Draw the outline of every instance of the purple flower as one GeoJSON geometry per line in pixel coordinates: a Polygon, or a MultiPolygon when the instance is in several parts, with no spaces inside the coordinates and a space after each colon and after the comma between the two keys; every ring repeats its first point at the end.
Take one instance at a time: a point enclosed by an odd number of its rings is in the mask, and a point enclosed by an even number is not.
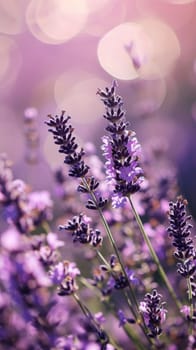
{"type": "Polygon", "coordinates": [[[52,219],[52,213],[51,209],[53,205],[49,192],[45,191],[41,191],[37,192],[32,192],[28,195],[27,200],[28,200],[27,207],[28,213],[30,217],[32,217],[34,225],[40,225],[43,221],[52,219]]]}
{"type": "Polygon", "coordinates": [[[31,192],[28,197],[29,201],[29,206],[30,210],[34,210],[43,211],[48,207],[49,208],[51,208],[53,204],[52,200],[51,200],[49,192],[45,191],[41,191],[37,192],[31,192]]]}
{"type": "Polygon", "coordinates": [[[127,318],[125,315],[123,310],[119,309],[117,313],[117,314],[119,321],[119,327],[123,327],[126,323],[131,323],[131,324],[135,323],[135,320],[132,318],[127,318]]]}
{"type": "Polygon", "coordinates": [[[52,280],[53,283],[58,284],[62,282],[65,276],[65,274],[63,262],[59,262],[58,264],[52,267],[51,268],[50,272],[50,276],[52,280]]]}
{"type": "Polygon", "coordinates": [[[187,318],[189,318],[191,313],[190,306],[186,305],[183,305],[180,310],[183,315],[187,318]]]}
{"type": "Polygon", "coordinates": [[[48,232],[46,239],[49,247],[53,250],[57,249],[63,246],[64,246],[64,242],[59,240],[58,239],[56,234],[51,232],[49,234],[48,232]]]}
{"type": "Polygon", "coordinates": [[[163,306],[164,304],[165,303],[161,302],[161,295],[156,292],[158,291],[154,290],[153,290],[151,294],[147,293],[145,296],[144,301],[140,302],[139,309],[143,316],[146,325],[149,329],[150,333],[149,332],[149,336],[154,338],[158,336],[162,333],[161,324],[165,321],[166,317],[166,313],[167,311],[163,306]]]}
{"type": "Polygon", "coordinates": [[[168,227],[169,236],[173,238],[173,244],[176,249],[175,253],[174,254],[176,258],[180,260],[185,259],[187,259],[193,256],[194,250],[193,241],[191,237],[190,236],[190,230],[192,227],[192,225],[188,223],[191,218],[191,217],[186,215],[186,211],[187,201],[182,198],[184,197],[180,196],[177,199],[176,203],[171,202],[169,203],[169,207],[170,207],[168,216],[170,224],[169,229],[168,227]]]}
{"type": "Polygon", "coordinates": [[[121,309],[119,309],[117,314],[119,321],[119,327],[122,327],[127,323],[127,319],[124,313],[121,309]]]}
{"type": "Polygon", "coordinates": [[[97,93],[100,95],[101,99],[106,107],[106,112],[103,117],[110,123],[106,128],[108,134],[102,138],[103,144],[102,148],[106,161],[105,165],[107,178],[109,182],[113,184],[114,188],[113,192],[115,197],[113,201],[113,206],[118,207],[123,205],[126,197],[140,190],[140,186],[143,181],[143,172],[139,164],[140,146],[134,132],[127,129],[128,123],[125,119],[125,112],[122,107],[123,103],[122,98],[116,94],[116,82],[114,82],[111,88],[106,88],[105,91],[99,89],[97,93]]]}
{"type": "Polygon", "coordinates": [[[49,120],[45,123],[50,127],[48,131],[52,133],[54,140],[55,144],[59,145],[59,152],[65,154],[64,163],[69,166],[69,176],[83,179],[78,187],[78,191],[83,193],[87,193],[94,194],[93,201],[92,199],[88,199],[86,206],[88,209],[97,210],[106,206],[107,200],[102,198],[102,197],[99,193],[95,193],[95,191],[99,185],[99,182],[92,176],[88,176],[89,170],[90,169],[88,165],[86,165],[84,158],[85,153],[83,149],[78,150],[78,146],[73,135],[74,128],[68,123],[71,117],[69,116],[65,117],[65,111],[62,111],[61,115],[53,117],[49,114],[49,120]]]}
{"type": "Polygon", "coordinates": [[[82,244],[90,244],[95,247],[96,247],[102,244],[103,239],[101,235],[101,232],[97,229],[93,229],[91,228],[89,223],[91,219],[85,215],[81,213],[80,215],[76,216],[74,216],[71,221],[70,219],[67,224],[68,225],[62,225],[58,227],[62,230],[63,229],[72,232],[73,242],[78,242],[82,244]]]}
{"type": "Polygon", "coordinates": [[[196,253],[191,236],[191,230],[192,226],[189,222],[191,216],[186,216],[186,210],[187,202],[181,195],[177,199],[176,203],[170,202],[169,205],[170,209],[168,214],[170,225],[168,229],[169,236],[173,238],[173,245],[175,249],[174,255],[179,262],[177,265],[178,267],[178,273],[182,276],[186,278],[190,278],[190,281],[192,285],[192,292],[195,296],[196,291],[195,288],[195,284],[194,279],[195,281],[196,266],[195,261],[196,257],[196,253]]]}
{"type": "Polygon", "coordinates": [[[85,176],[88,172],[89,168],[84,162],[83,157],[85,153],[83,149],[78,150],[78,146],[73,135],[74,128],[69,124],[70,116],[65,117],[65,111],[62,111],[61,115],[53,117],[49,114],[49,121],[46,121],[46,124],[50,127],[48,131],[52,133],[54,138],[55,144],[59,145],[59,152],[65,154],[64,163],[68,164],[70,168],[69,172],[69,176],[80,178],[85,176]]]}
{"type": "Polygon", "coordinates": [[[62,296],[65,295],[69,295],[73,293],[78,289],[75,279],[76,275],[80,275],[80,271],[79,270],[74,262],[64,261],[60,262],[54,266],[51,267],[49,274],[53,282],[53,283],[58,285],[58,294],[62,296]]]}

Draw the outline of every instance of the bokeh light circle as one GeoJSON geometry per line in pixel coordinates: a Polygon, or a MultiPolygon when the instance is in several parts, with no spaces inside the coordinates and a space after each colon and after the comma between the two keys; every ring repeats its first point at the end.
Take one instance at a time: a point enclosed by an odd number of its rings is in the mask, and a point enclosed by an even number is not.
{"type": "Polygon", "coordinates": [[[32,33],[36,38],[45,43],[52,44],[60,44],[71,39],[75,36],[80,33],[84,26],[86,22],[88,14],[88,8],[85,0],[74,0],[70,1],[58,0],[47,0],[47,2],[43,0],[32,0],[29,4],[26,14],[26,20],[29,28],[32,33]]]}
{"type": "MultiPolygon", "coordinates": [[[[149,41],[147,37],[141,27],[141,26],[136,23],[130,23],[126,22],[114,28],[103,36],[99,42],[97,52],[98,58],[102,68],[115,78],[125,80],[130,80],[138,78],[139,74],[132,61],[129,53],[127,49],[133,44],[137,43],[137,51],[141,49],[142,45],[149,46],[149,41]]],[[[140,59],[144,59],[144,53],[140,53],[141,57],[143,55],[140,59]]]]}
{"type": "Polygon", "coordinates": [[[133,23],[126,22],[114,28],[103,36],[98,45],[97,53],[100,64],[104,70],[117,79],[131,80],[139,77],[148,79],[155,78],[166,75],[180,54],[180,49],[179,42],[173,30],[165,23],[155,18],[146,18],[146,19],[133,23]]]}
{"type": "Polygon", "coordinates": [[[152,17],[153,18],[147,18],[139,22],[146,34],[151,40],[153,49],[146,54],[148,58],[145,63],[141,68],[141,76],[145,77],[152,76],[164,76],[168,74],[173,66],[173,65],[180,55],[181,50],[180,49],[180,44],[178,39],[175,33],[171,27],[164,22],[152,17]]]}
{"type": "Polygon", "coordinates": [[[53,39],[49,37],[42,31],[37,22],[37,16],[36,18],[37,10],[38,0],[31,0],[29,4],[26,11],[26,22],[29,29],[29,30],[35,38],[42,42],[46,44],[59,44],[63,42],[53,39]]]}

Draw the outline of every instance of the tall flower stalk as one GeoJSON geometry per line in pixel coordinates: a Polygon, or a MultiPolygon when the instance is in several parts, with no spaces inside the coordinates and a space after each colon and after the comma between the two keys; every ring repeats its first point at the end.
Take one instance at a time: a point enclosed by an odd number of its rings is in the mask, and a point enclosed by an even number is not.
{"type": "Polygon", "coordinates": [[[187,284],[189,304],[190,308],[190,312],[189,317],[191,322],[193,321],[193,317],[195,312],[196,312],[195,308],[194,303],[196,296],[195,283],[194,283],[196,275],[196,266],[195,262],[196,258],[196,253],[191,235],[191,230],[192,226],[189,222],[192,216],[186,214],[186,210],[187,202],[182,196],[179,196],[176,202],[169,202],[169,211],[168,216],[170,225],[168,229],[169,235],[173,240],[172,244],[175,248],[174,256],[178,262],[177,264],[178,268],[177,272],[183,277],[186,278],[187,284]]]}
{"type": "Polygon", "coordinates": [[[83,149],[79,149],[74,137],[73,134],[74,129],[69,122],[70,118],[68,115],[66,118],[64,110],[61,114],[62,115],[53,117],[49,114],[49,120],[45,122],[49,127],[49,132],[52,132],[54,138],[55,144],[59,145],[59,152],[65,155],[64,161],[69,167],[69,175],[81,179],[81,183],[78,187],[78,191],[90,194],[91,197],[88,201],[86,207],[93,210],[98,210],[100,216],[110,242],[118,259],[123,272],[126,277],[130,291],[130,295],[132,308],[132,311],[137,319],[138,304],[132,287],[130,283],[129,278],[126,271],[119,252],[112,234],[108,224],[105,218],[102,210],[107,201],[107,200],[96,194],[98,193],[97,189],[99,185],[99,183],[94,177],[89,175],[89,167],[84,163],[83,157],[85,153],[83,149]]]}
{"type": "MultiPolygon", "coordinates": [[[[97,210],[99,214],[111,245],[116,255],[123,273],[122,277],[126,279],[126,283],[124,287],[128,286],[129,290],[129,295],[128,304],[132,313],[140,327],[150,343],[152,342],[147,335],[147,332],[145,324],[139,311],[139,307],[135,293],[128,274],[122,261],[121,256],[106,219],[103,213],[103,209],[107,202],[108,201],[100,196],[98,191],[99,183],[93,176],[89,175],[89,167],[85,163],[83,159],[85,153],[83,149],[79,149],[78,145],[73,134],[74,129],[69,123],[70,117],[65,115],[65,111],[62,111],[61,115],[52,116],[48,115],[49,119],[45,122],[49,126],[49,130],[53,135],[55,143],[59,146],[59,152],[65,154],[64,163],[69,166],[69,176],[81,179],[81,181],[78,187],[78,192],[86,193],[90,195],[92,199],[88,199],[86,206],[88,209],[97,210]]],[[[126,186],[126,181],[122,180],[121,184],[121,188],[122,194],[127,193],[127,191],[135,192],[139,189],[139,185],[141,181],[141,173],[140,169],[137,165],[137,156],[132,165],[133,169],[137,174],[137,180],[134,176],[130,185],[126,186]]],[[[132,142],[130,146],[131,150],[133,148],[132,142]]],[[[133,143],[135,143],[134,139],[133,143]]]]}
{"type": "Polygon", "coordinates": [[[127,129],[128,123],[125,118],[125,112],[123,108],[123,102],[121,97],[116,94],[117,83],[114,81],[111,87],[104,90],[99,89],[97,93],[101,98],[105,106],[105,112],[104,117],[109,123],[105,130],[109,133],[103,137],[103,144],[102,148],[106,159],[106,172],[108,180],[113,186],[113,206],[116,207],[123,206],[126,200],[128,200],[130,204],[137,223],[144,239],[148,247],[152,257],[157,267],[161,277],[173,299],[177,307],[180,308],[180,304],[174,291],[164,271],[157,255],[145,231],[141,220],[134,207],[131,197],[134,193],[138,192],[143,181],[143,171],[140,165],[139,159],[140,153],[140,146],[134,132],[127,129]]]}
{"type": "MultiPolygon", "coordinates": [[[[146,293],[144,299],[139,303],[130,271],[124,263],[119,249],[104,212],[106,205],[108,208],[108,198],[102,195],[99,189],[99,181],[91,173],[91,169],[86,163],[84,150],[77,145],[74,133],[74,129],[70,122],[70,118],[63,110],[61,115],[50,116],[46,123],[49,127],[49,131],[53,134],[54,140],[59,147],[59,152],[64,155],[64,162],[69,168],[68,175],[79,180],[77,191],[86,195],[86,208],[96,211],[99,215],[114,253],[109,260],[103,254],[101,248],[103,241],[102,233],[96,228],[90,225],[87,217],[82,212],[60,228],[71,232],[74,243],[91,246],[101,263],[93,277],[92,285],[98,287],[104,297],[108,297],[114,289],[119,290],[123,292],[132,314],[131,318],[126,318],[123,313],[119,312],[120,322],[129,335],[130,339],[135,340],[137,349],[142,349],[143,343],[127,326],[127,320],[131,320],[138,326],[145,336],[151,349],[163,346],[159,338],[162,332],[162,324],[166,316],[166,311],[161,300],[161,296],[153,286],[151,293],[146,293]]],[[[104,117],[107,121],[106,134],[103,138],[103,152],[106,159],[106,176],[109,183],[109,190],[114,208],[123,207],[126,201],[131,206],[132,212],[153,260],[161,278],[178,309],[181,310],[181,304],[164,270],[157,254],[152,245],[131,197],[140,190],[144,179],[144,173],[141,166],[141,148],[134,132],[128,129],[128,124],[123,107],[123,100],[116,92],[117,85],[115,80],[111,87],[104,90],[99,89],[97,92],[105,106],[105,112],[104,117]]],[[[186,225],[189,218],[185,218],[185,214],[176,213],[175,205],[170,204],[171,223],[170,234],[174,239],[174,246],[179,248],[179,241],[176,227],[184,230],[180,237],[186,237],[185,242],[188,247],[181,256],[180,249],[175,252],[179,261],[178,272],[187,279],[190,313],[189,317],[192,323],[195,316],[193,301],[195,294],[195,252],[192,246],[192,241],[187,236],[191,227],[186,225]],[[173,220],[175,215],[183,221],[177,226],[177,221],[173,220]]],[[[60,284],[59,295],[66,295],[71,293],[85,315],[91,322],[94,330],[98,330],[96,322],[94,323],[91,313],[76,293],[76,287],[69,276],[60,284]]],[[[146,288],[146,284],[142,283],[142,288],[146,288]]],[[[182,207],[182,200],[178,209],[182,207]]],[[[103,350],[105,345],[103,340],[103,350]]]]}
{"type": "Polygon", "coordinates": [[[106,110],[104,117],[109,123],[106,128],[107,134],[103,138],[103,144],[102,148],[106,161],[105,165],[106,167],[107,181],[113,185],[113,194],[112,199],[114,207],[122,206],[126,200],[127,196],[137,192],[140,190],[140,186],[143,180],[143,171],[139,163],[140,146],[137,140],[135,132],[127,129],[128,123],[125,118],[125,112],[123,108],[123,102],[121,97],[116,94],[117,83],[114,81],[111,88],[107,88],[104,90],[99,89],[97,93],[101,98],[105,106],[106,110]]]}

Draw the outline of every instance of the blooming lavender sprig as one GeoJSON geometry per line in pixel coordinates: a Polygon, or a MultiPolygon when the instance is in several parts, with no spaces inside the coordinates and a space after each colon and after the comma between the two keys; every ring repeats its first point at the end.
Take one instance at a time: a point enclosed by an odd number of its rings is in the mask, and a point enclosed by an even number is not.
{"type": "Polygon", "coordinates": [[[138,281],[134,274],[132,270],[125,268],[126,276],[123,272],[121,266],[118,261],[115,255],[112,255],[110,258],[109,263],[102,265],[100,265],[98,269],[95,270],[93,275],[94,279],[92,283],[93,285],[98,287],[101,291],[103,296],[107,296],[111,294],[114,290],[122,290],[128,287],[129,283],[133,286],[138,284],[138,281]]]}
{"type": "Polygon", "coordinates": [[[128,124],[125,119],[125,112],[122,108],[123,102],[121,97],[116,94],[116,89],[117,85],[115,80],[110,88],[106,88],[105,91],[99,89],[97,93],[100,97],[106,107],[106,112],[103,117],[108,120],[109,124],[106,129],[110,133],[103,138],[104,145],[103,146],[104,154],[106,158],[106,170],[108,179],[114,186],[113,206],[115,207],[122,206],[125,201],[128,200],[131,206],[134,215],[144,239],[148,247],[152,257],[158,268],[160,274],[178,308],[180,307],[175,293],[164,271],[157,255],[145,231],[141,220],[135,208],[131,198],[131,195],[140,190],[140,186],[144,178],[143,175],[143,171],[140,166],[139,161],[139,153],[140,147],[134,133],[127,129],[128,124]]]}
{"type": "Polygon", "coordinates": [[[192,226],[189,222],[192,216],[186,214],[186,207],[188,203],[182,196],[179,196],[176,202],[170,202],[169,205],[170,209],[168,215],[170,225],[168,229],[169,235],[173,240],[173,245],[175,249],[174,255],[179,262],[177,263],[178,268],[177,272],[183,277],[186,278],[187,282],[188,293],[190,308],[190,312],[187,318],[195,321],[195,314],[193,298],[196,298],[196,284],[195,280],[196,276],[196,253],[191,235],[191,230],[192,226]]]}
{"type": "MultiPolygon", "coordinates": [[[[170,202],[168,207],[170,207],[168,216],[170,224],[169,229],[168,227],[169,236],[173,238],[173,244],[176,249],[174,253],[175,257],[179,260],[186,260],[192,258],[195,254],[193,242],[191,236],[190,238],[192,225],[188,223],[192,217],[186,215],[186,207],[188,203],[184,200],[182,196],[178,196],[176,203],[170,202]]],[[[190,271],[191,275],[195,271],[190,271]]]]}
{"type": "Polygon", "coordinates": [[[65,117],[65,111],[62,111],[61,115],[53,117],[49,114],[49,121],[44,122],[50,127],[49,130],[53,135],[55,144],[59,145],[59,152],[65,154],[64,163],[70,165],[69,176],[75,177],[79,178],[84,176],[88,173],[89,167],[84,163],[83,159],[82,159],[85,153],[82,147],[80,151],[73,135],[74,129],[71,124],[67,124],[71,118],[70,116],[65,117]]]}
{"type": "Polygon", "coordinates": [[[76,281],[76,276],[80,275],[80,272],[75,263],[71,262],[67,261],[60,262],[57,264],[51,267],[50,272],[49,272],[52,282],[57,285],[58,294],[61,296],[70,295],[74,293],[78,288],[76,281]]]}
{"type": "Polygon", "coordinates": [[[74,129],[71,124],[68,123],[71,118],[70,116],[65,116],[65,111],[62,111],[61,115],[53,117],[49,114],[49,121],[44,122],[50,127],[47,131],[52,132],[55,144],[59,145],[59,152],[65,154],[64,163],[69,166],[69,176],[77,178],[81,178],[81,183],[78,187],[78,191],[80,192],[93,194],[93,199],[88,199],[86,206],[89,209],[96,210],[105,206],[108,200],[102,198],[98,192],[99,191],[95,191],[99,185],[99,182],[92,176],[88,176],[89,167],[83,159],[85,152],[83,148],[79,149],[79,147],[75,140],[75,136],[73,134],[74,129]]]}
{"type": "Polygon", "coordinates": [[[98,229],[94,229],[90,227],[90,218],[85,215],[82,212],[80,215],[76,216],[73,217],[71,221],[70,219],[66,225],[60,225],[58,229],[63,230],[71,231],[72,232],[73,242],[78,242],[82,244],[90,244],[94,247],[98,247],[102,244],[103,238],[101,235],[101,233],[98,229]]]}
{"type": "Polygon", "coordinates": [[[1,313],[0,330],[0,340],[1,348],[9,350],[13,348],[20,350],[27,349],[29,350],[34,348],[41,349],[52,348],[56,340],[59,336],[59,330],[56,323],[53,319],[49,319],[49,314],[56,303],[52,297],[52,291],[50,292],[51,283],[45,270],[40,262],[36,252],[32,250],[31,243],[31,238],[20,234],[15,227],[13,227],[1,234],[0,245],[0,309],[1,313]],[[6,292],[8,303],[5,307],[1,308],[2,298],[6,292]]]}
{"type": "Polygon", "coordinates": [[[116,255],[121,266],[124,277],[128,283],[133,303],[137,306],[137,301],[129,281],[129,277],[119,255],[118,249],[115,242],[107,222],[103,214],[102,210],[108,200],[102,198],[97,190],[98,184],[94,177],[88,175],[89,167],[85,165],[84,161],[81,159],[84,154],[83,148],[80,152],[77,152],[78,146],[75,141],[75,138],[72,134],[74,130],[72,126],[67,124],[70,118],[63,115],[65,114],[64,110],[59,118],[57,114],[54,118],[50,114],[49,117],[50,120],[45,123],[50,127],[49,131],[53,133],[54,137],[55,143],[60,146],[58,151],[65,154],[65,158],[64,162],[70,166],[69,175],[74,177],[81,178],[81,182],[78,187],[78,191],[83,192],[89,194],[91,198],[88,199],[86,207],[89,209],[98,210],[100,216],[103,224],[107,233],[108,237],[116,255]]]}
{"type": "Polygon", "coordinates": [[[33,192],[28,193],[28,186],[21,180],[13,178],[13,175],[10,162],[5,155],[0,155],[0,209],[2,206],[3,212],[3,216],[6,221],[15,225],[18,230],[23,234],[33,231],[36,227],[41,226],[48,220],[52,220],[52,213],[51,209],[53,204],[49,194],[47,191],[33,192]]]}
{"type": "Polygon", "coordinates": [[[161,334],[162,332],[161,324],[165,321],[166,318],[166,314],[167,310],[163,307],[165,303],[161,301],[162,296],[155,291],[157,290],[153,290],[152,293],[147,293],[144,298],[144,301],[140,302],[140,306],[139,307],[144,319],[146,325],[149,329],[150,333],[149,334],[150,337],[155,338],[161,334]]]}
{"type": "Polygon", "coordinates": [[[140,186],[143,180],[143,171],[140,166],[139,161],[139,154],[140,146],[135,135],[135,133],[127,128],[129,124],[125,118],[125,110],[122,108],[123,104],[122,98],[116,94],[116,89],[117,85],[115,80],[110,88],[106,88],[105,91],[100,89],[97,92],[106,107],[106,111],[103,117],[110,123],[106,128],[108,134],[102,138],[103,144],[102,148],[106,159],[106,172],[108,181],[114,185],[113,205],[116,207],[121,206],[125,201],[127,196],[135,193],[140,190],[140,186]]]}
{"type": "Polygon", "coordinates": [[[89,310],[83,303],[80,299],[76,292],[78,288],[76,281],[76,276],[80,275],[80,272],[75,263],[67,261],[63,261],[51,267],[49,274],[53,282],[53,283],[57,285],[57,289],[59,296],[65,296],[72,295],[84,314],[86,318],[86,327],[88,324],[88,331],[92,333],[93,332],[96,336],[96,340],[100,345],[102,350],[106,349],[107,345],[109,342],[109,338],[107,334],[101,327],[99,323],[89,310]]]}

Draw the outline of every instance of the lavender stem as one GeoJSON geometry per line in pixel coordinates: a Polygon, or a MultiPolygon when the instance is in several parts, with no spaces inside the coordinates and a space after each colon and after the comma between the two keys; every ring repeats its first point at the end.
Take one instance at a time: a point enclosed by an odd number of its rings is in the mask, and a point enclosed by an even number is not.
{"type": "Polygon", "coordinates": [[[131,206],[134,216],[141,232],[144,239],[148,247],[152,257],[157,267],[160,274],[160,276],[167,287],[168,290],[178,309],[180,310],[181,306],[181,304],[178,300],[176,295],[166,275],[164,271],[157,255],[153,248],[149,238],[148,237],[146,233],[142,222],[139,215],[138,214],[130,197],[128,197],[129,202],[131,206]]]}

